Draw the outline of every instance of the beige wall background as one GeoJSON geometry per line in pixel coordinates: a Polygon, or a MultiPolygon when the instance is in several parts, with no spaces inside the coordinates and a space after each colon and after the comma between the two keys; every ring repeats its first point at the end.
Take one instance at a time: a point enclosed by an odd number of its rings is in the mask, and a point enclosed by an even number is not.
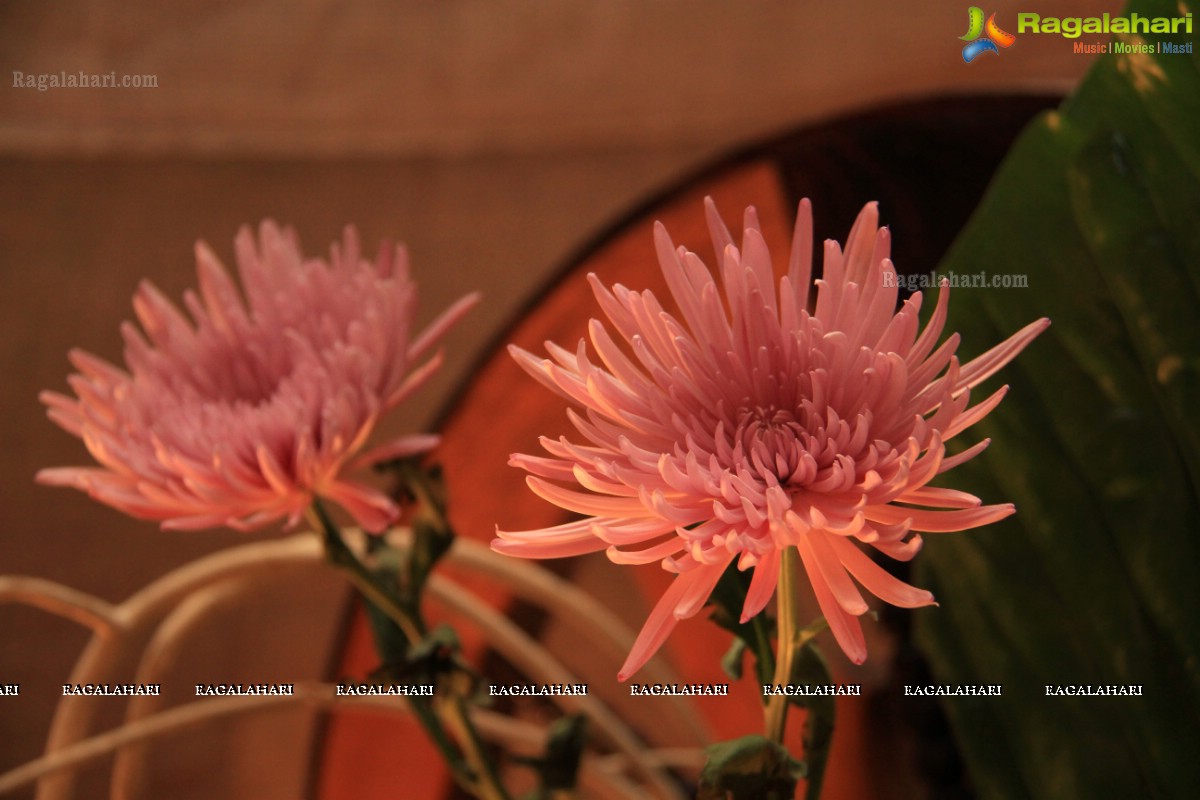
{"type": "MultiPolygon", "coordinates": [[[[435,383],[389,424],[392,430],[425,428],[504,326],[578,245],[637,201],[730,149],[788,129],[862,108],[933,96],[1036,90],[1068,91],[1090,62],[1057,37],[1022,36],[1011,50],[964,65],[957,38],[966,30],[966,3],[721,2],[717,0],[448,1],[333,0],[148,3],[0,0],[0,399],[0,494],[4,513],[0,572],[44,576],[116,602],[176,565],[246,538],[222,531],[177,536],[125,518],[71,492],[35,486],[31,478],[39,467],[83,463],[84,448],[45,420],[36,393],[65,387],[67,349],[76,345],[118,361],[118,323],[131,316],[129,298],[143,276],[176,298],[193,282],[192,243],[203,237],[227,260],[237,226],[269,216],[296,225],[309,252],[323,252],[346,222],[357,222],[367,243],[388,236],[409,242],[426,318],[467,290],[482,289],[486,301],[447,343],[447,365],[435,383]],[[12,72],[154,76],[157,88],[37,90],[12,86],[12,72]]],[[[345,596],[323,572],[281,574],[200,630],[185,655],[186,675],[286,681],[324,674],[345,596]]],[[[300,713],[196,734],[182,745],[160,750],[149,796],[290,798],[301,796],[313,719],[300,713]]],[[[86,637],[78,627],[31,609],[0,605],[0,683],[21,683],[21,696],[0,699],[0,772],[37,755],[45,739],[53,704],[86,637]]],[[[1117,11],[1119,2],[1037,2],[1039,12],[1064,16],[1117,11]]],[[[79,796],[105,796],[105,770],[92,769],[79,796]]],[[[1014,30],[1017,4],[1005,0],[985,9],[1014,30]]]]}

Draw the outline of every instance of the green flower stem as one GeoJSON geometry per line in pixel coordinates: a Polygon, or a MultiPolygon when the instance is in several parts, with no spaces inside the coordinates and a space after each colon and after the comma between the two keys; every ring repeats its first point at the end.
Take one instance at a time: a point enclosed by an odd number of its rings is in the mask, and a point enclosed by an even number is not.
{"type": "Polygon", "coordinates": [[[415,645],[423,638],[423,625],[408,612],[363,564],[342,539],[338,528],[317,499],[307,513],[313,526],[322,531],[326,555],[330,563],[343,570],[365,599],[383,612],[398,625],[410,643],[415,645]]]}
{"type": "MultiPolygon", "coordinates": [[[[779,577],[776,591],[777,611],[777,653],[773,683],[778,684],[790,684],[800,631],[797,619],[798,592],[797,588],[799,552],[793,547],[786,547],[781,556],[779,577]]],[[[783,745],[789,698],[780,694],[771,697],[765,710],[766,734],[769,739],[783,745]]]]}
{"type": "Polygon", "coordinates": [[[484,748],[484,744],[470,719],[466,702],[463,696],[457,693],[445,699],[441,707],[441,717],[456,732],[466,754],[467,759],[474,767],[477,779],[474,790],[482,800],[511,800],[495,772],[484,748]]]}
{"type": "Polygon", "coordinates": [[[453,780],[466,791],[477,796],[475,773],[468,761],[459,753],[441,718],[428,698],[409,697],[409,704],[415,716],[449,767],[453,780]]]}
{"type": "MultiPolygon", "coordinates": [[[[452,687],[451,696],[431,704],[419,698],[409,698],[415,715],[446,762],[456,783],[466,791],[484,800],[511,800],[487,757],[481,740],[470,719],[461,683],[470,681],[470,676],[460,672],[445,683],[452,687]],[[448,730],[455,732],[462,745],[462,754],[456,749],[448,730]]],[[[372,604],[398,625],[411,646],[416,646],[424,637],[425,626],[420,618],[409,611],[378,578],[368,569],[343,540],[339,529],[317,499],[306,513],[313,527],[321,531],[328,561],[344,572],[366,601],[372,604]]]]}
{"type": "MultiPolygon", "coordinates": [[[[820,685],[832,683],[832,678],[827,665],[813,642],[816,636],[829,626],[823,616],[803,629],[798,624],[798,604],[799,556],[796,548],[788,547],[782,554],[777,592],[777,652],[774,676],[774,684],[787,684],[798,682],[820,685]]],[[[806,800],[817,800],[820,795],[833,732],[835,707],[832,697],[815,697],[805,701],[804,759],[806,770],[806,800]]],[[[782,695],[773,695],[765,708],[766,735],[771,740],[783,746],[788,706],[797,699],[782,695]]]]}

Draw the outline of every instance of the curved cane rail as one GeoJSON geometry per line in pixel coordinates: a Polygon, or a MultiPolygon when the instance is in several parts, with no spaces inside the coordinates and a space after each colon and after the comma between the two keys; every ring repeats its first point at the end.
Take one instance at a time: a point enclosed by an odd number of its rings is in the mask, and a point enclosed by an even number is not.
{"type": "MultiPolygon", "coordinates": [[[[253,583],[249,576],[241,576],[206,586],[189,595],[165,616],[143,651],[133,679],[135,684],[161,684],[177,663],[191,632],[209,616],[233,605],[245,594],[253,590],[253,583]]],[[[141,795],[149,743],[143,740],[118,749],[115,754],[110,790],[111,800],[131,800],[141,795]]],[[[126,725],[151,716],[164,706],[162,695],[138,695],[130,698],[125,717],[126,725]]]]}
{"type": "MultiPolygon", "coordinates": [[[[0,794],[11,792],[57,772],[73,770],[109,755],[124,747],[148,742],[161,737],[180,734],[198,726],[245,715],[283,710],[298,705],[329,713],[365,710],[388,715],[409,715],[409,710],[402,698],[337,696],[333,684],[309,682],[296,684],[294,694],[215,698],[180,705],[72,744],[0,776],[0,794]]],[[[630,766],[622,754],[593,755],[586,754],[581,765],[581,787],[589,792],[589,796],[623,799],[649,796],[644,790],[624,777],[630,766]]],[[[520,751],[536,752],[544,745],[547,731],[542,727],[485,710],[475,710],[473,717],[482,735],[490,741],[520,751]]],[[[658,770],[675,768],[696,769],[701,764],[702,752],[699,748],[665,748],[645,751],[644,758],[658,770]]]]}
{"type": "MultiPolygon", "coordinates": [[[[256,576],[283,566],[321,563],[325,555],[318,537],[306,532],[281,539],[244,544],[199,559],[164,575],[116,606],[53,582],[18,576],[0,577],[0,602],[22,602],[88,626],[94,634],[71,673],[71,683],[107,683],[126,654],[143,647],[136,672],[138,682],[149,683],[170,670],[195,624],[253,587],[256,576]]],[[[0,777],[0,791],[39,779],[38,800],[69,800],[74,789],[74,767],[114,752],[113,796],[122,799],[136,796],[143,770],[147,743],[157,736],[242,709],[276,708],[270,698],[217,698],[161,711],[159,697],[132,697],[122,727],[89,737],[95,705],[74,697],[63,697],[56,712],[43,757],[0,777]]],[[[665,769],[676,766],[695,766],[706,737],[702,718],[684,697],[663,702],[664,721],[690,745],[665,751],[678,758],[659,758],[608,705],[592,696],[555,696],[561,708],[587,714],[600,738],[616,751],[608,755],[589,754],[584,762],[604,777],[596,795],[628,797],[637,783],[625,777],[633,773],[656,797],[675,798],[682,795],[665,769]]],[[[466,572],[485,576],[503,585],[514,596],[537,605],[572,625],[599,653],[620,659],[630,646],[636,634],[606,608],[571,583],[535,565],[497,555],[479,543],[460,538],[447,556],[447,562],[466,572]]],[[[488,644],[539,682],[579,683],[551,652],[462,585],[436,573],[428,586],[432,599],[482,628],[488,644]]],[[[646,666],[647,680],[675,683],[674,673],[659,661],[646,666]]],[[[363,551],[366,537],[359,531],[347,531],[347,540],[356,551],[363,551]]],[[[408,531],[393,531],[388,537],[401,548],[409,541],[408,531]]],[[[335,707],[305,691],[306,703],[322,709],[335,707]]],[[[476,711],[492,730],[501,725],[494,713],[476,711]]]]}

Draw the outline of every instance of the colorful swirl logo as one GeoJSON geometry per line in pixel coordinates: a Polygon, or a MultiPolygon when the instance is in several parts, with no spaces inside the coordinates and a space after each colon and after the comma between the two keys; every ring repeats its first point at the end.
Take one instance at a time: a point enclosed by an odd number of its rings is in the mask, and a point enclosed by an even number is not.
{"type": "Polygon", "coordinates": [[[999,48],[1008,48],[1016,41],[1015,36],[1002,30],[996,23],[994,13],[988,17],[985,25],[983,11],[978,7],[973,6],[968,9],[968,33],[958,38],[969,43],[962,50],[964,62],[969,63],[982,53],[989,52],[999,55],[999,48]]]}

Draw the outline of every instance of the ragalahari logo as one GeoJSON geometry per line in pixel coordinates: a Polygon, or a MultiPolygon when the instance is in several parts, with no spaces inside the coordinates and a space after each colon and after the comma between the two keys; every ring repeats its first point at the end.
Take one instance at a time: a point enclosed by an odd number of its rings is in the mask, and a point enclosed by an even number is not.
{"type": "Polygon", "coordinates": [[[963,49],[962,53],[964,61],[969,63],[982,53],[989,52],[999,54],[999,48],[1008,48],[1016,41],[1015,36],[1000,29],[996,23],[994,13],[988,17],[985,25],[983,12],[979,7],[971,6],[968,11],[968,33],[958,38],[969,43],[963,49]]]}

